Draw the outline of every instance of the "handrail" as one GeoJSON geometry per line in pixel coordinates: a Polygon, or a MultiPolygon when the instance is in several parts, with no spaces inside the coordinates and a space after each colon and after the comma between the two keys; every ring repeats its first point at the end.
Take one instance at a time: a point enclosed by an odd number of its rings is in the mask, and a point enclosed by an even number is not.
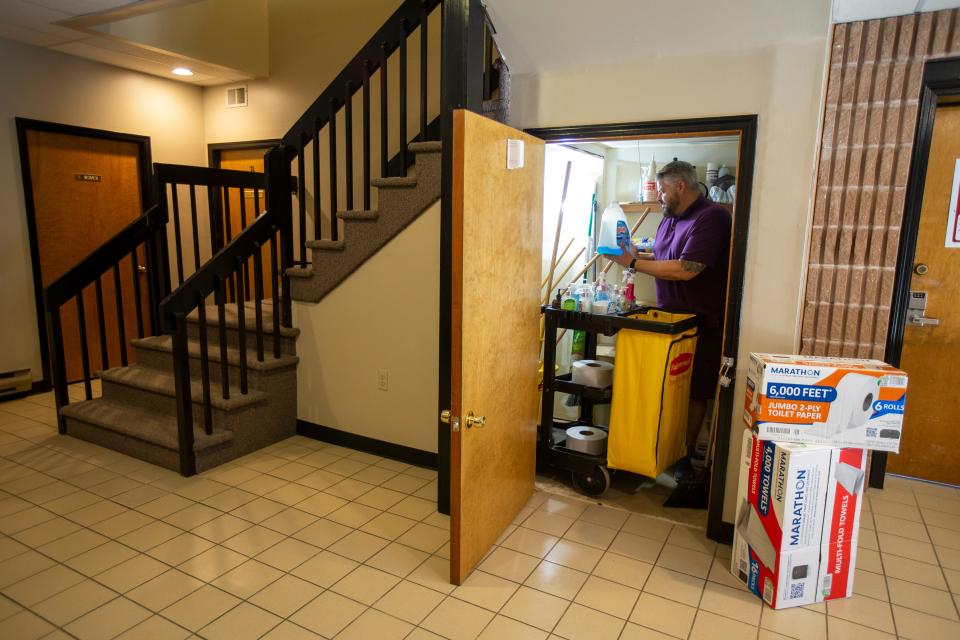
{"type": "Polygon", "coordinates": [[[158,205],[153,205],[141,216],[136,219],[78,263],[43,289],[44,304],[47,309],[59,306],[74,298],[77,292],[92,283],[116,263],[129,255],[132,247],[146,240],[150,233],[161,228],[167,221],[166,211],[158,205]]]}
{"type": "Polygon", "coordinates": [[[154,168],[156,177],[162,183],[189,184],[211,186],[264,189],[264,175],[258,172],[222,169],[169,164],[155,163],[154,168]]]}
{"type": "Polygon", "coordinates": [[[336,105],[342,105],[345,97],[342,91],[344,87],[351,86],[354,90],[358,90],[366,68],[367,75],[371,75],[380,67],[381,57],[386,58],[398,48],[402,39],[420,25],[421,19],[427,15],[439,4],[441,0],[405,0],[401,6],[394,12],[342,70],[296,122],[282,139],[282,144],[299,149],[301,140],[305,137],[312,138],[314,129],[330,121],[331,113],[335,113],[336,105]]]}
{"type": "Polygon", "coordinates": [[[160,302],[160,311],[165,333],[173,331],[173,319],[176,314],[188,314],[198,307],[197,294],[205,296],[214,293],[217,289],[221,280],[225,280],[237,272],[237,261],[251,257],[277,230],[275,221],[268,213],[264,213],[249,225],[228,244],[204,264],[202,268],[195,272],[179,287],[160,302]]]}

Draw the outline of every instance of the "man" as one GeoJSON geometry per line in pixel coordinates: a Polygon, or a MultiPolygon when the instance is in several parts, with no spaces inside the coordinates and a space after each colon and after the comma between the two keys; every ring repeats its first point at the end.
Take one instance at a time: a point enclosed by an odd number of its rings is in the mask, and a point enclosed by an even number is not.
{"type": "Polygon", "coordinates": [[[713,398],[720,368],[731,233],[731,216],[723,207],[708,200],[701,195],[694,167],[684,161],[674,161],[664,166],[657,174],[658,199],[663,209],[663,218],[657,230],[653,255],[640,253],[630,242],[623,243],[624,254],[609,257],[621,265],[655,277],[658,306],[668,309],[695,312],[700,316],[700,327],[693,368],[686,439],[688,456],[677,464],[677,476],[692,473],[690,460],[709,400],[713,398]]]}

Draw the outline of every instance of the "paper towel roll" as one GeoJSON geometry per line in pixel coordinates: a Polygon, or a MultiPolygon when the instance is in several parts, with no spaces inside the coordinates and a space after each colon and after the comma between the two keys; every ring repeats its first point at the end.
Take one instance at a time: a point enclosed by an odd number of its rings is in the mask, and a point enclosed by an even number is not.
{"type": "Polygon", "coordinates": [[[577,426],[566,429],[566,448],[586,454],[600,456],[605,454],[607,441],[607,433],[603,430],[587,426],[577,426]]]}
{"type": "Polygon", "coordinates": [[[612,386],[613,378],[613,365],[607,362],[598,360],[579,360],[572,363],[572,375],[571,379],[573,383],[601,389],[612,386]]]}

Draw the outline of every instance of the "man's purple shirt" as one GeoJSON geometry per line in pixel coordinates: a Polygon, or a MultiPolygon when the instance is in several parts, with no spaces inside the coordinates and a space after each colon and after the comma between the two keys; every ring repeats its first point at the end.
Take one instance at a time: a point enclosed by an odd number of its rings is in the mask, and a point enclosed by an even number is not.
{"type": "Polygon", "coordinates": [[[705,328],[718,330],[722,328],[725,305],[732,218],[727,210],[701,196],[688,207],[681,217],[664,217],[657,230],[653,256],[658,260],[683,260],[697,262],[705,265],[705,269],[689,281],[675,281],[655,279],[658,305],[664,308],[691,311],[701,314],[706,322],[705,328]]]}

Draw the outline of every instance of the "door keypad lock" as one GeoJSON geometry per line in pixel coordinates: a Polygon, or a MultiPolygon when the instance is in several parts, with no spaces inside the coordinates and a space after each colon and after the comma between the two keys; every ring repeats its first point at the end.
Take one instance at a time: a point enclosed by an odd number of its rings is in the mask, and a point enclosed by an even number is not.
{"type": "MultiPolygon", "coordinates": [[[[914,326],[937,326],[941,323],[939,319],[925,317],[927,302],[927,292],[923,291],[910,291],[907,313],[907,324],[914,326]]],[[[917,265],[917,269],[922,266],[926,268],[926,265],[917,265]]]]}

